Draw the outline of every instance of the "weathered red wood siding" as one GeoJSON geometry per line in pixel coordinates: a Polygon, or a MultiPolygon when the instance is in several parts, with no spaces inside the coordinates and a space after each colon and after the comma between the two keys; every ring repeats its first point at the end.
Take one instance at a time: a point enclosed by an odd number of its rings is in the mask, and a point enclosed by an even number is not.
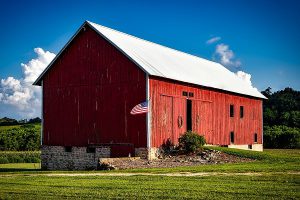
{"type": "Polygon", "coordinates": [[[262,144],[262,100],[233,94],[227,92],[209,89],[202,87],[161,78],[151,76],[149,82],[150,87],[151,105],[152,110],[151,119],[152,132],[151,133],[151,146],[155,147],[159,147],[169,138],[176,144],[180,135],[186,131],[186,97],[182,96],[182,91],[193,92],[195,96],[190,98],[192,101],[192,129],[205,136],[208,144],[223,145],[230,145],[230,132],[234,131],[235,139],[234,144],[254,144],[254,133],[258,133],[258,144],[262,144]],[[234,104],[234,117],[230,117],[230,104],[234,104]],[[178,122],[179,115],[183,118],[183,126],[179,129],[178,122]],[[244,106],[244,117],[240,119],[240,106],[244,106]]]}
{"type": "Polygon", "coordinates": [[[132,116],[129,111],[137,104],[146,100],[146,74],[112,45],[87,26],[85,31],[82,30],[56,61],[48,72],[43,78],[43,110],[44,124],[43,145],[50,145],[77,146],[85,146],[90,144],[109,143],[129,143],[134,145],[134,147],[146,147],[146,115],[132,116]]]}

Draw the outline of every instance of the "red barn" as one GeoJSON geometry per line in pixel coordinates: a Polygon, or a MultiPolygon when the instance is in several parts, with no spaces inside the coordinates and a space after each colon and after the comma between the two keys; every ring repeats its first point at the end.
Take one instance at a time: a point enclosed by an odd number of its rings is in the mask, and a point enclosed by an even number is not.
{"type": "Polygon", "coordinates": [[[41,86],[43,91],[42,120],[42,167],[46,169],[72,169],[95,168],[99,157],[116,157],[132,155],[146,157],[151,159],[156,157],[162,144],[169,139],[176,144],[180,135],[189,129],[204,135],[208,144],[255,150],[262,150],[262,101],[265,97],[249,84],[238,77],[220,64],[210,61],[141,39],[94,23],[86,21],[33,84],[41,86]],[[131,109],[136,105],[147,100],[149,112],[145,114],[135,115],[130,114],[131,109]]]}

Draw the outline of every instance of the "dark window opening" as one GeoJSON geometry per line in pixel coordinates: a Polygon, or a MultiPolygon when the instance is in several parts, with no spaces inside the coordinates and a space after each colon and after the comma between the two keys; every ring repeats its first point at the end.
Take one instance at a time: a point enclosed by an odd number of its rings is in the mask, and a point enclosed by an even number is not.
{"type": "Polygon", "coordinates": [[[95,153],[96,152],[96,148],[94,147],[87,147],[86,152],[89,153],[95,153]]]}
{"type": "Polygon", "coordinates": [[[244,107],[242,106],[240,106],[240,118],[243,118],[244,116],[244,107]]]}
{"type": "Polygon", "coordinates": [[[234,117],[234,105],[230,105],[230,117],[234,117]]]}
{"type": "Polygon", "coordinates": [[[230,132],[230,143],[234,143],[234,132],[232,132],[234,131],[230,132]]]}
{"type": "Polygon", "coordinates": [[[194,97],[194,96],[193,92],[189,92],[189,97],[194,97]]]}
{"type": "Polygon", "coordinates": [[[184,91],[182,93],[183,96],[188,96],[188,92],[184,91]]]}
{"type": "Polygon", "coordinates": [[[70,146],[66,146],[65,148],[65,152],[72,152],[72,147],[70,146]]]}
{"type": "Polygon", "coordinates": [[[187,114],[186,118],[187,116],[186,122],[187,120],[187,131],[191,131],[192,129],[192,101],[188,99],[187,100],[187,114]]]}
{"type": "Polygon", "coordinates": [[[257,143],[258,139],[257,133],[255,133],[254,136],[254,142],[257,143]]]}
{"type": "Polygon", "coordinates": [[[248,149],[252,149],[252,145],[248,145],[248,149]]]}

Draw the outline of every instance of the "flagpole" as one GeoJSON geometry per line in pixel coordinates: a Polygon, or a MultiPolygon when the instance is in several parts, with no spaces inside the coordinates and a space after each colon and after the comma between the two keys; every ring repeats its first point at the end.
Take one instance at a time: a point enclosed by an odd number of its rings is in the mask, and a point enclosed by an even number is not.
{"type": "MultiPolygon", "coordinates": [[[[147,136],[147,147],[148,151],[150,150],[151,146],[151,108],[150,95],[149,78],[149,74],[147,74],[146,77],[146,98],[148,106],[148,112],[146,114],[146,120],[147,136]]],[[[149,152],[148,153],[149,155],[149,152]]]]}

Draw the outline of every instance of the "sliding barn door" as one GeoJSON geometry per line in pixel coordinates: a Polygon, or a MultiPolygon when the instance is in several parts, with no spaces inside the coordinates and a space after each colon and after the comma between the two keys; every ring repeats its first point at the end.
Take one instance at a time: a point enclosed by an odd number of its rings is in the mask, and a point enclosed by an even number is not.
{"type": "Polygon", "coordinates": [[[192,122],[193,126],[193,130],[201,135],[204,135],[207,143],[210,143],[212,138],[212,103],[207,101],[195,100],[193,100],[192,122]]]}
{"type": "Polygon", "coordinates": [[[188,101],[184,98],[179,98],[173,97],[173,135],[172,142],[175,144],[179,143],[178,142],[178,138],[186,131],[187,127],[186,128],[187,123],[186,118],[187,113],[186,112],[186,101],[188,101]]]}
{"type": "Polygon", "coordinates": [[[160,109],[158,111],[159,114],[157,115],[159,116],[158,120],[159,136],[158,140],[164,143],[169,139],[173,140],[172,139],[173,137],[172,132],[173,126],[172,122],[173,114],[172,110],[173,106],[173,98],[168,96],[160,96],[160,103],[159,101],[160,107],[159,105],[160,109]]]}

